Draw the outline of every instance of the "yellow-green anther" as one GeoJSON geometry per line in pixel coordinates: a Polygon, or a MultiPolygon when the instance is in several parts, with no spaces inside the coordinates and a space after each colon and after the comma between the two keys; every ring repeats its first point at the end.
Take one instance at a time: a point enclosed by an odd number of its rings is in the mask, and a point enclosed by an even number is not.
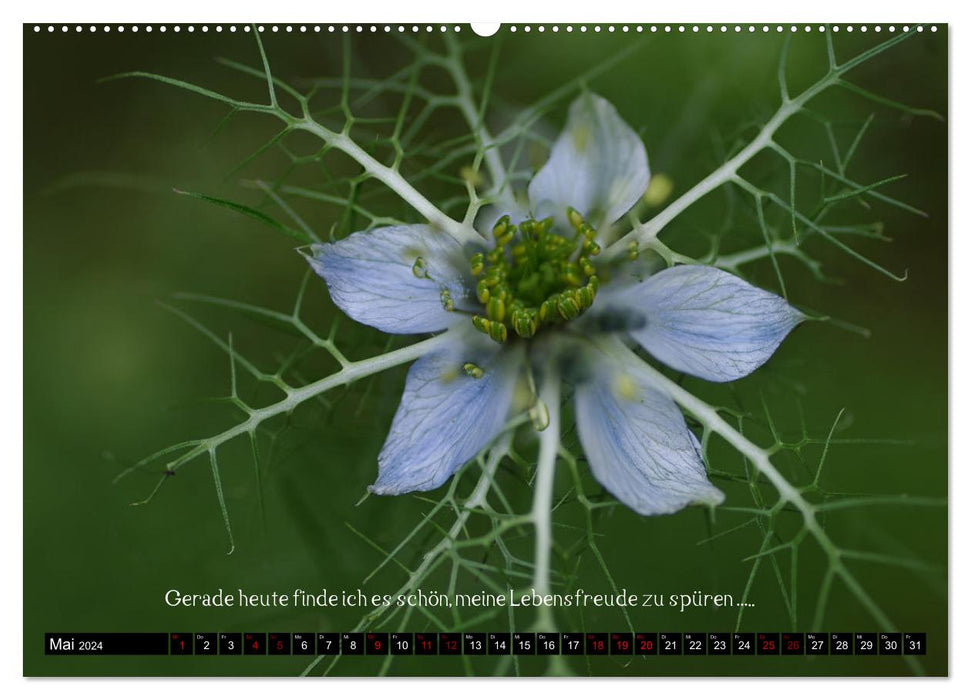
{"type": "Polygon", "coordinates": [[[499,343],[504,343],[507,339],[507,328],[503,323],[495,321],[489,322],[489,328],[488,333],[493,340],[499,343]]]}
{"type": "Polygon", "coordinates": [[[510,219],[508,215],[504,215],[497,222],[493,229],[493,235],[497,244],[497,248],[501,248],[511,242],[515,235],[517,228],[510,223],[510,219]]]}
{"type": "Polygon", "coordinates": [[[488,302],[490,295],[490,289],[488,285],[485,280],[480,280],[477,285],[477,297],[480,302],[484,303],[488,302]]]}
{"type": "Polygon", "coordinates": [[[585,309],[592,306],[595,296],[595,292],[588,286],[582,286],[577,291],[577,295],[581,308],[585,309]]]}
{"type": "Polygon", "coordinates": [[[671,178],[665,174],[661,173],[652,174],[648,187],[643,196],[644,201],[650,206],[655,207],[663,203],[673,192],[674,188],[674,184],[671,178]]]}
{"type": "Polygon", "coordinates": [[[412,270],[415,277],[420,278],[428,278],[428,271],[424,259],[421,257],[417,257],[413,265],[412,270]]]}
{"type": "Polygon", "coordinates": [[[483,271],[485,263],[485,257],[483,253],[480,252],[473,255],[471,259],[471,271],[474,276],[479,276],[483,271]]]}
{"type": "Polygon", "coordinates": [[[488,334],[489,330],[490,323],[488,319],[484,317],[475,314],[472,318],[472,322],[475,329],[481,332],[488,334]]]}
{"type": "Polygon", "coordinates": [[[631,241],[628,245],[628,250],[627,257],[632,261],[637,260],[639,253],[638,245],[636,241],[631,241]]]}
{"type": "Polygon", "coordinates": [[[584,256],[582,256],[578,259],[577,263],[579,267],[583,274],[589,277],[594,275],[596,271],[594,267],[588,258],[584,256]]]}
{"type": "Polygon", "coordinates": [[[595,275],[589,278],[587,285],[596,293],[599,289],[600,285],[599,278],[595,275]]]}
{"type": "Polygon", "coordinates": [[[572,207],[568,207],[567,212],[567,217],[571,225],[575,228],[579,230],[584,223],[583,217],[577,210],[572,207]]]}
{"type": "Polygon", "coordinates": [[[440,296],[443,307],[446,311],[451,312],[454,310],[454,303],[449,289],[446,288],[441,290],[440,296]]]}
{"type": "Polygon", "coordinates": [[[592,240],[588,240],[583,247],[585,252],[590,256],[594,256],[598,255],[601,251],[601,247],[596,241],[592,240]]]}
{"type": "Polygon", "coordinates": [[[505,318],[506,309],[505,304],[502,298],[498,296],[494,296],[489,299],[486,307],[489,318],[496,321],[502,322],[505,318]]]}
{"type": "Polygon", "coordinates": [[[549,319],[553,319],[556,312],[558,295],[554,295],[554,296],[546,300],[541,304],[539,312],[539,318],[541,322],[543,322],[549,319]]]}
{"type": "Polygon", "coordinates": [[[512,315],[512,325],[513,329],[520,337],[529,338],[535,333],[535,328],[530,315],[527,311],[517,309],[512,315]]]}
{"type": "Polygon", "coordinates": [[[573,296],[566,293],[561,294],[557,303],[557,310],[565,320],[571,320],[579,314],[580,310],[579,306],[573,296]]]}
{"type": "Polygon", "coordinates": [[[485,371],[480,367],[473,363],[468,362],[463,365],[463,369],[466,374],[470,377],[477,379],[481,379],[484,375],[485,371]]]}
{"type": "Polygon", "coordinates": [[[479,188],[484,184],[485,180],[481,172],[469,165],[463,165],[458,173],[463,180],[474,188],[479,188]]]}
{"type": "Polygon", "coordinates": [[[583,283],[578,274],[568,270],[569,271],[564,272],[561,278],[564,283],[569,285],[573,287],[578,287],[583,283]]]}
{"type": "Polygon", "coordinates": [[[589,240],[593,239],[596,235],[596,231],[593,227],[586,223],[584,223],[581,227],[580,231],[583,236],[589,240]]]}
{"type": "Polygon", "coordinates": [[[548,427],[550,422],[548,409],[545,403],[541,400],[537,399],[536,403],[529,409],[529,416],[534,430],[539,431],[543,431],[548,427]]]}
{"type": "Polygon", "coordinates": [[[498,219],[493,228],[493,236],[497,239],[502,236],[510,225],[510,218],[507,214],[498,219]]]}

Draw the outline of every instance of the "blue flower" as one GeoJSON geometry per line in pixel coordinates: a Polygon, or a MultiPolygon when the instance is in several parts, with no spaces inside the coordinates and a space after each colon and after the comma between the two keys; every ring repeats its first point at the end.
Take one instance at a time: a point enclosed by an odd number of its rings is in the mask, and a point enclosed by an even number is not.
{"type": "Polygon", "coordinates": [[[608,101],[587,93],[572,103],[565,129],[554,143],[549,160],[528,185],[529,213],[510,201],[492,230],[493,248],[463,244],[428,225],[400,225],[355,233],[337,243],[313,245],[308,262],[326,282],[334,303],[352,318],[390,334],[446,333],[445,341],[410,367],[401,402],[378,460],[378,478],[369,490],[382,495],[435,489],[495,439],[507,424],[529,371],[539,375],[555,363],[563,380],[572,384],[577,432],[594,477],[616,498],[643,516],[674,512],[692,503],[719,504],[725,497],[707,478],[701,447],[674,401],[654,384],[645,362],[629,348],[635,343],[670,368],[716,383],[745,377],[766,362],[786,336],[804,317],[780,298],[719,269],[702,265],[677,265],[649,275],[642,264],[625,259],[594,265],[603,234],[633,207],[646,190],[650,178],[645,146],[608,101]]]}

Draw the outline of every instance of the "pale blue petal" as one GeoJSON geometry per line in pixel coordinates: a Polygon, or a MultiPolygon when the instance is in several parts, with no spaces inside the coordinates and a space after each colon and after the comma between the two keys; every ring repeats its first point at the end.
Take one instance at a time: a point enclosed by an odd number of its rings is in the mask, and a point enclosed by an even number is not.
{"type": "Polygon", "coordinates": [[[647,155],[641,139],[623,120],[608,101],[598,95],[587,93],[577,98],[571,105],[566,126],[553,146],[549,160],[531,181],[528,191],[533,212],[537,219],[553,215],[565,223],[566,208],[571,205],[587,218],[595,228],[614,222],[630,210],[647,189],[649,178],[647,155]]]}
{"type": "Polygon", "coordinates": [[[492,241],[491,233],[498,220],[503,216],[508,215],[512,223],[517,225],[530,218],[527,205],[505,192],[494,202],[483,206],[476,215],[474,227],[492,241]]]}
{"type": "Polygon", "coordinates": [[[682,265],[661,271],[636,284],[619,285],[597,300],[604,311],[611,308],[624,308],[635,321],[628,331],[650,354],[671,368],[714,382],[727,382],[748,375],[767,361],[790,331],[805,318],[782,298],[758,288],[727,272],[703,265],[682,265]]]}
{"type": "Polygon", "coordinates": [[[409,370],[403,395],[388,436],[378,458],[379,478],[370,488],[372,492],[383,495],[432,490],[444,483],[458,468],[473,458],[499,434],[506,421],[523,357],[520,345],[499,345],[473,329],[468,331],[460,328],[452,330],[456,340],[438,351],[418,360],[409,370]],[[479,380],[467,375],[462,366],[471,361],[485,371],[479,380]]]}
{"type": "Polygon", "coordinates": [[[315,272],[326,280],[333,302],[351,318],[389,333],[402,334],[440,331],[464,319],[461,315],[445,311],[441,290],[447,289],[456,308],[469,308],[471,283],[467,271],[469,264],[462,247],[454,238],[427,225],[408,225],[387,227],[353,234],[335,243],[314,244],[307,258],[315,272]],[[415,264],[420,257],[427,276],[416,275],[415,264]]]}
{"type": "Polygon", "coordinates": [[[708,481],[699,443],[688,428],[681,412],[672,399],[653,386],[647,377],[635,366],[627,367],[599,352],[589,351],[588,360],[594,368],[590,376],[576,387],[575,399],[577,431],[593,475],[618,500],[640,514],[649,515],[673,513],[692,503],[716,505],[724,501],[723,493],[708,481]]]}

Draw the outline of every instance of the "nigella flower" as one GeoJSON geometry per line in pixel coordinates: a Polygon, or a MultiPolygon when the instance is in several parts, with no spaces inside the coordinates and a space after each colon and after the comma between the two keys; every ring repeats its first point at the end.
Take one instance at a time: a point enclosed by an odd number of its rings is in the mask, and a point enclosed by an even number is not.
{"type": "Polygon", "coordinates": [[[355,320],[391,334],[446,333],[442,343],[410,367],[401,402],[378,460],[378,478],[369,490],[382,495],[435,489],[494,440],[505,427],[526,374],[559,376],[574,387],[576,429],[594,477],[617,499],[642,515],[672,513],[691,503],[718,504],[724,495],[708,481],[700,445],[673,400],[653,383],[647,365],[629,348],[636,343],[667,367],[710,381],[723,383],[743,377],[765,363],[802,316],[782,299],[717,268],[701,265],[677,265],[649,275],[635,259],[637,250],[601,264],[601,230],[606,230],[636,204],[649,183],[648,157],[639,138],[604,98],[587,93],[572,103],[566,128],[554,144],[549,160],[528,185],[529,213],[510,203],[492,228],[491,247],[463,244],[428,225],[401,225],[355,233],[337,243],[314,245],[308,261],[325,280],[335,304],[355,320]]]}

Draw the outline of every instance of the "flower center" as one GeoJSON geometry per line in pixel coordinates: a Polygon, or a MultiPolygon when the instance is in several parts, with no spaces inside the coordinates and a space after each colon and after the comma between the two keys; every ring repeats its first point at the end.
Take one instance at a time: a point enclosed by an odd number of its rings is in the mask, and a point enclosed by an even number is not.
{"type": "Polygon", "coordinates": [[[507,340],[509,327],[522,338],[531,338],[541,327],[559,324],[574,319],[592,305],[599,287],[599,280],[591,260],[601,252],[595,240],[596,232],[574,208],[568,208],[567,217],[574,230],[572,235],[562,236],[553,231],[553,219],[523,221],[517,226],[512,224],[508,215],[499,219],[492,232],[497,245],[487,253],[477,253],[471,259],[471,271],[478,280],[476,292],[479,300],[485,305],[486,316],[477,315],[472,318],[473,326],[500,344],[507,340]]]}

